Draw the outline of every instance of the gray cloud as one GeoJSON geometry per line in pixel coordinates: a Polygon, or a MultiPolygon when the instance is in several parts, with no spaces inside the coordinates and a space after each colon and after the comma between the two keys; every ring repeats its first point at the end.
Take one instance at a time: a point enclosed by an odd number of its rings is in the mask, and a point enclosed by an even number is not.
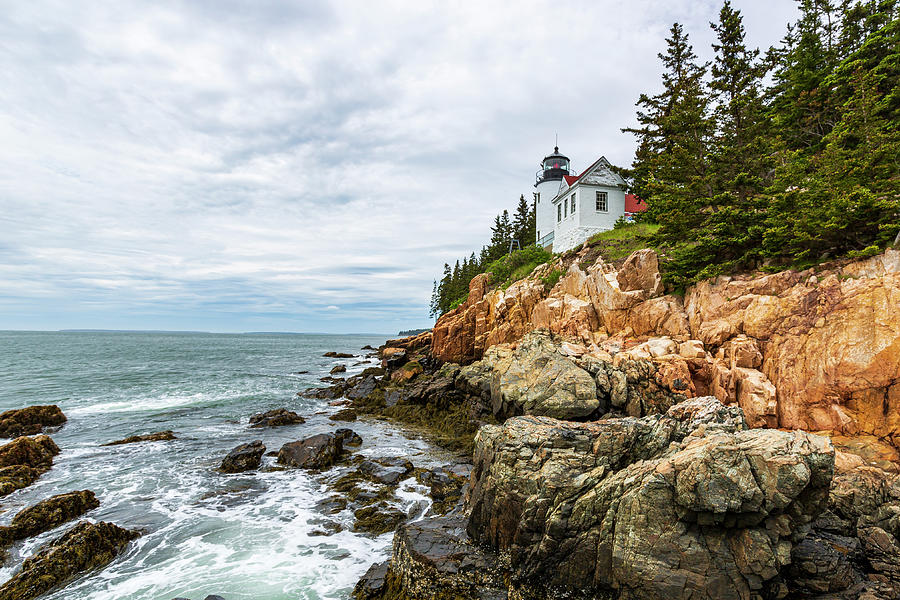
{"type": "MultiPolygon", "coordinates": [[[[634,141],[618,130],[633,121],[635,97],[656,87],[659,69],[656,57],[672,20],[684,21],[699,54],[709,57],[709,21],[715,19],[719,3],[706,0],[488,3],[167,1],[150,3],[124,0],[116,3],[44,1],[10,4],[0,18],[0,234],[0,328],[110,327],[386,331],[426,324],[431,282],[442,266],[481,246],[493,216],[530,191],[534,169],[559,132],[561,148],[583,169],[601,153],[619,165],[630,163],[634,141]]],[[[753,43],[775,44],[795,10],[789,1],[740,2],[753,43]]]]}

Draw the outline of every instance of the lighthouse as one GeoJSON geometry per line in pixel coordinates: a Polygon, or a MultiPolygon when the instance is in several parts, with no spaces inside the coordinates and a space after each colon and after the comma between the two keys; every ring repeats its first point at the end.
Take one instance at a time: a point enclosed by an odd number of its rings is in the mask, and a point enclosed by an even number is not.
{"type": "Polygon", "coordinates": [[[565,176],[569,174],[569,159],[560,153],[557,145],[552,154],[545,157],[541,163],[541,169],[537,171],[534,196],[535,206],[537,237],[536,237],[538,245],[547,248],[553,245],[556,220],[556,209],[552,202],[559,192],[561,182],[565,176]]]}

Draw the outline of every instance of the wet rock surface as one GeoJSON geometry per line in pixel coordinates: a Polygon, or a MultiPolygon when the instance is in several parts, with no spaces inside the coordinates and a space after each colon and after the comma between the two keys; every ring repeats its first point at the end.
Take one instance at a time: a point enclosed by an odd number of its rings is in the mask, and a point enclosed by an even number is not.
{"type": "Polygon", "coordinates": [[[177,439],[173,431],[169,430],[147,434],[130,436],[125,438],[104,444],[101,446],[111,446],[135,443],[159,441],[171,441],[177,439]]]}
{"type": "Polygon", "coordinates": [[[305,419],[297,413],[284,408],[280,408],[260,413],[254,414],[250,416],[249,421],[251,428],[273,427],[300,424],[305,423],[305,419]]]}
{"type": "Polygon", "coordinates": [[[255,440],[249,443],[239,445],[228,453],[220,465],[219,470],[225,473],[235,473],[242,472],[259,468],[262,457],[266,450],[266,447],[261,440],[255,440]]]}
{"type": "Polygon", "coordinates": [[[300,467],[310,469],[322,469],[333,465],[341,455],[343,448],[343,438],[330,433],[323,433],[298,441],[284,444],[278,454],[277,463],[292,467],[300,467]]]}
{"type": "Polygon", "coordinates": [[[485,552],[471,544],[465,534],[464,522],[461,518],[425,519],[402,526],[395,535],[391,560],[386,564],[373,565],[355,588],[353,598],[360,600],[386,599],[437,600],[463,599],[498,600],[507,597],[503,579],[504,571],[497,556],[489,552],[485,552]]]}
{"type": "Polygon", "coordinates": [[[353,447],[360,446],[363,441],[361,437],[357,433],[350,429],[346,428],[339,428],[333,433],[342,440],[342,446],[346,447],[348,446],[353,447]]]}
{"type": "Polygon", "coordinates": [[[106,565],[125,549],[129,543],[141,535],[137,532],[128,530],[107,522],[91,523],[83,520],[58,538],[41,547],[36,554],[25,560],[20,571],[0,587],[0,600],[30,600],[61,586],[86,572],[106,565]]]}
{"type": "Polygon", "coordinates": [[[9,542],[34,536],[59,526],[66,522],[81,516],[87,512],[100,506],[100,502],[96,498],[94,492],[87,490],[81,490],[53,496],[21,511],[14,516],[9,527],[3,528],[2,534],[9,542]]]}
{"type": "Polygon", "coordinates": [[[32,437],[20,437],[0,447],[0,496],[4,496],[29,485],[52,466],[53,459],[60,451],[51,438],[45,435],[39,435],[32,437]]]}
{"type": "Polygon", "coordinates": [[[55,427],[63,425],[67,419],[59,407],[55,405],[39,405],[18,409],[10,410],[0,413],[0,437],[9,438],[39,434],[47,427],[55,427]]]}

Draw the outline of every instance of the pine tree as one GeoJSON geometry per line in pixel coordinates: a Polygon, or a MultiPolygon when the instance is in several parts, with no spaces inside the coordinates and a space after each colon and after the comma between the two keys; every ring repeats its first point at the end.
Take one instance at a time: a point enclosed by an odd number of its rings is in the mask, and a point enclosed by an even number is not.
{"type": "Polygon", "coordinates": [[[533,210],[526,201],[524,195],[521,195],[516,209],[513,221],[513,230],[512,239],[518,240],[521,247],[523,248],[536,242],[532,224],[532,216],[533,210]]]}
{"type": "Polygon", "coordinates": [[[664,66],[662,77],[663,91],[653,97],[642,93],[637,102],[637,117],[640,127],[622,129],[637,136],[638,147],[632,168],[626,173],[632,181],[633,191],[648,203],[649,217],[664,225],[660,233],[663,239],[674,242],[690,238],[702,219],[703,198],[708,196],[710,191],[707,181],[707,162],[708,146],[711,135],[711,123],[707,115],[709,99],[703,87],[706,65],[697,64],[697,57],[681,25],[675,22],[670,30],[666,52],[658,55],[664,66]]]}

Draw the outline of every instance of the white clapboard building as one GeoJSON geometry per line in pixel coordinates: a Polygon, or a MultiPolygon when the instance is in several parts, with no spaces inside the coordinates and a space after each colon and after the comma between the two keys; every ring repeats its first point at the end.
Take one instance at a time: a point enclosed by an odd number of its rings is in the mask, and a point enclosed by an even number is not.
{"type": "Polygon", "coordinates": [[[612,169],[610,163],[602,156],[579,175],[570,174],[570,160],[555,147],[554,152],[542,161],[541,170],[537,171],[534,195],[538,244],[558,253],[580,246],[590,237],[598,232],[612,229],[618,219],[644,210],[647,206],[631,194],[625,194],[625,180],[612,169]]]}

